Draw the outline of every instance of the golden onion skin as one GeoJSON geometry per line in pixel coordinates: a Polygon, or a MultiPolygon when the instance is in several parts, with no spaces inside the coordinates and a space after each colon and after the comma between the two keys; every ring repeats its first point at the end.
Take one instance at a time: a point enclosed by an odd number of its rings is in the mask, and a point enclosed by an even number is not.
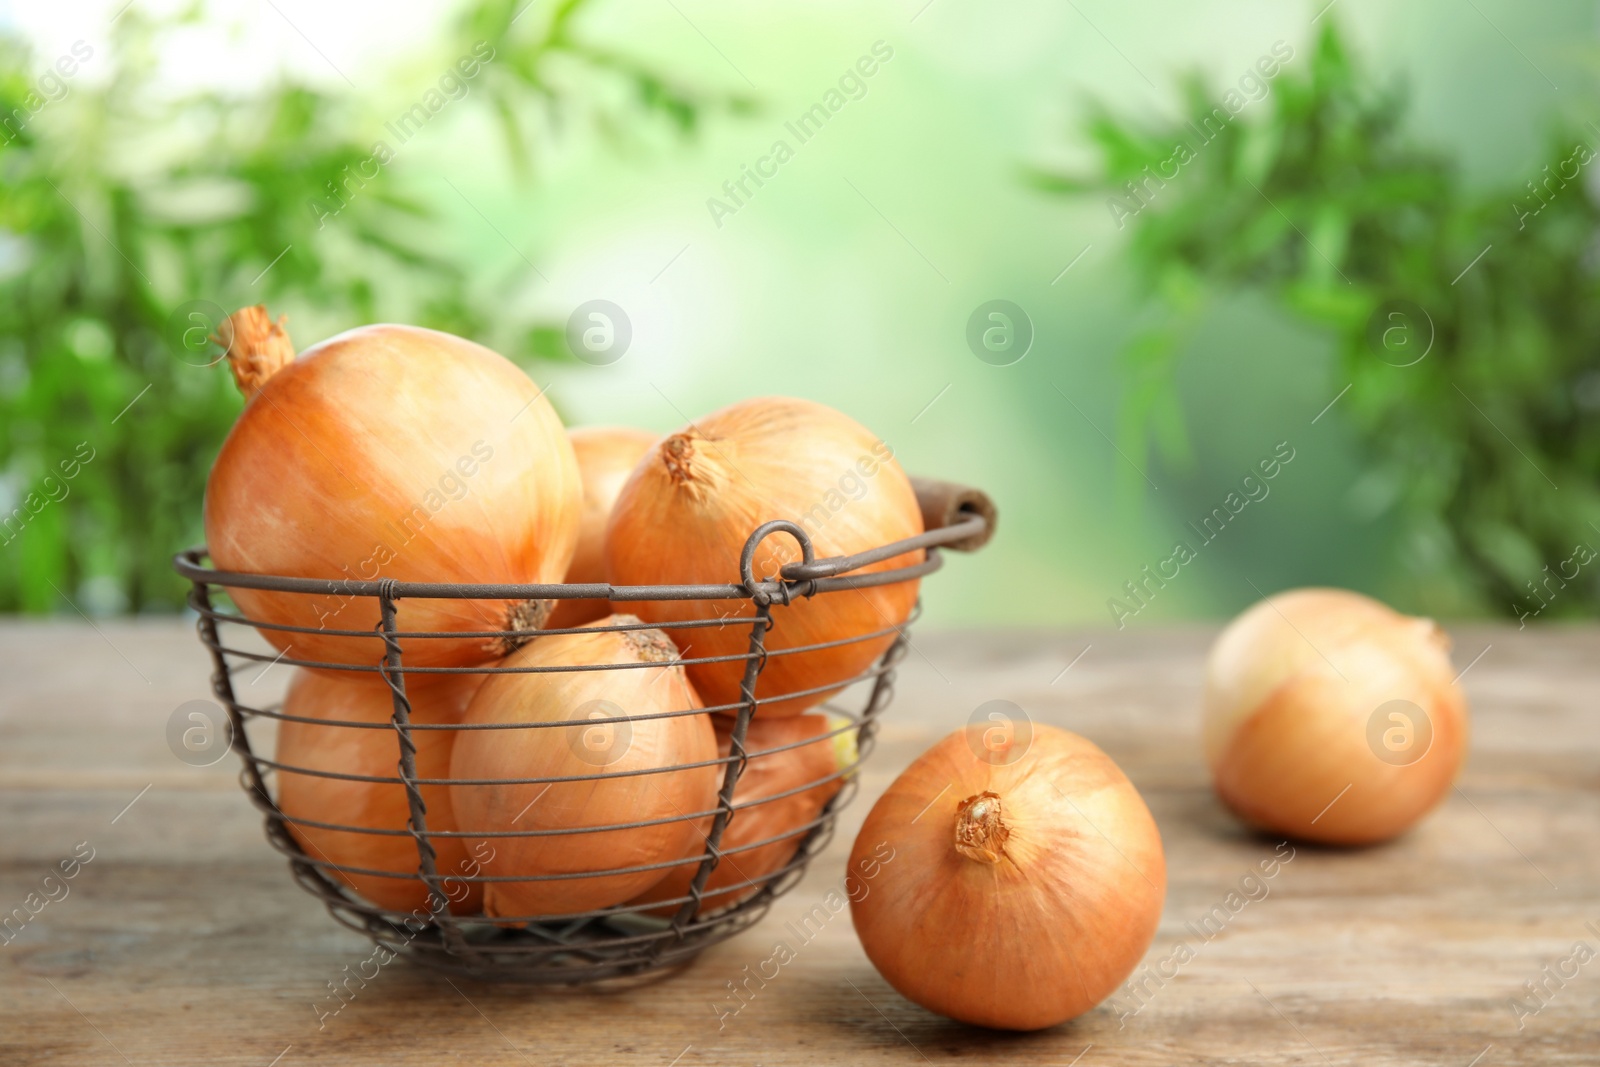
{"type": "MultiPolygon", "coordinates": [[[[743,401],[708,415],[657,443],[634,471],[613,509],[606,539],[607,574],[612,584],[739,583],[741,553],[748,537],[763,523],[783,518],[806,529],[818,558],[857,553],[924,532],[921,511],[909,480],[885,443],[846,415],[807,400],[768,397],[743,401]]],[[[771,655],[757,682],[758,716],[796,715],[832,696],[838,686],[866,670],[889,646],[917,603],[917,580],[868,588],[830,592],[773,606],[774,626],[765,639],[769,653],[878,633],[870,639],[800,653],[771,655]],[[814,688],[822,691],[782,699],[814,688]]],[[[689,657],[743,656],[748,652],[751,602],[668,601],[629,604],[627,609],[663,626],[689,657]],[[723,616],[726,626],[674,629],[672,623],[723,616]]],[[[690,678],[710,708],[739,703],[744,660],[690,664],[690,678]]],[[[754,577],[769,580],[786,564],[801,559],[795,539],[780,532],[763,540],[754,559],[754,577]]],[[[919,549],[852,572],[866,574],[913,565],[924,558],[919,549]]]]}
{"type": "MultiPolygon", "coordinates": [[[[698,915],[726,908],[759,892],[766,878],[785,868],[827,803],[842,789],[845,771],[856,761],[852,743],[842,757],[838,737],[826,736],[839,725],[827,715],[807,714],[782,718],[753,719],[748,726],[744,749],[750,756],[733,794],[734,813],[720,840],[721,859],[706,880],[698,915]]],[[[630,903],[648,903],[687,896],[705,851],[712,820],[703,820],[687,854],[695,861],[670,870],[664,879],[630,903]]],[[[730,736],[719,728],[719,753],[726,758],[731,752],[730,736]]],[[[668,918],[676,914],[683,901],[648,912],[668,918]]]]}
{"type": "MultiPolygon", "coordinates": [[[[400,741],[395,730],[331,725],[335,722],[389,723],[393,709],[391,689],[380,676],[348,672],[337,675],[296,669],[282,709],[286,716],[321,720],[312,724],[285,720],[279,726],[275,761],[286,766],[341,774],[399,778],[400,741]]],[[[310,858],[338,865],[409,874],[409,879],[323,870],[378,906],[407,913],[430,906],[429,890],[416,874],[421,862],[415,839],[408,835],[377,835],[299,825],[290,820],[289,831],[310,858]]],[[[285,816],[366,829],[403,830],[410,822],[409,799],[403,784],[366,782],[323,777],[281,769],[276,772],[277,805],[285,816]]],[[[414,723],[439,724],[458,722],[483,675],[435,675],[425,682],[415,675],[406,678],[414,723]]],[[[475,874],[460,838],[434,837],[435,865],[454,913],[469,914],[481,909],[481,887],[464,879],[475,874]]],[[[416,746],[415,768],[418,779],[447,778],[456,732],[447,730],[415,730],[411,735],[416,746]]],[[[446,786],[420,786],[430,833],[456,829],[446,786]]]]}
{"type": "MultiPolygon", "coordinates": [[[[597,631],[543,635],[508,657],[501,666],[531,668],[660,663],[646,668],[494,675],[484,683],[467,710],[464,723],[580,723],[634,716],[662,716],[615,723],[463,731],[453,753],[451,778],[489,782],[449,787],[460,830],[471,834],[511,831],[585,831],[536,836],[467,838],[468,844],[487,842],[497,854],[484,873],[493,877],[519,876],[531,880],[485,883],[485,914],[500,918],[574,914],[622,903],[663,879],[668,867],[608,874],[598,873],[667,863],[684,856],[698,835],[696,817],[715,808],[723,771],[709,714],[668,715],[703,706],[675,660],[677,651],[659,630],[597,631]],[[540,784],[508,781],[523,778],[582,779],[540,784]],[[654,825],[622,829],[604,829],[647,820],[654,825]]],[[[595,625],[638,623],[636,617],[615,615],[595,625]]]]}
{"type": "MultiPolygon", "coordinates": [[[[606,582],[604,546],[606,528],[614,504],[622,488],[643,456],[661,436],[652,432],[629,427],[602,426],[573,428],[568,435],[574,450],[582,484],[583,501],[577,547],[563,581],[570,584],[594,584],[606,582]]],[[[558,600],[544,628],[552,629],[578,627],[612,613],[607,600],[558,600]]]]}
{"type": "MultiPolygon", "coordinates": [[[[490,349],[450,334],[404,325],[371,325],[327,339],[243,386],[254,391],[220,450],[207,484],[203,519],[210,557],[218,570],[329,580],[324,595],[230,588],[229,593],[249,620],[308,628],[302,633],[262,628],[264,638],[296,660],[370,665],[383,659],[384,644],[373,637],[335,635],[334,629],[371,633],[380,621],[376,598],[343,595],[340,582],[385,579],[413,582],[557,583],[565,574],[578,538],[581,485],[571,444],[554,410],[526,374],[490,349]]],[[[400,631],[486,631],[535,628],[548,611],[548,602],[406,598],[397,605],[400,631]]],[[[407,666],[465,666],[490,662],[518,642],[483,638],[401,639],[407,666]]]]}
{"type": "Polygon", "coordinates": [[[857,934],[871,962],[898,992],[927,1009],[976,1026],[1034,1031],[1081,1015],[1113,993],[1140,962],[1156,933],[1164,900],[1167,873],[1159,832],[1141,796],[1114,762],[1089,741],[1056,727],[1034,724],[1030,735],[985,748],[981,727],[951,733],[912,764],[873,806],[852,849],[846,884],[857,934]]]}
{"type": "Polygon", "coordinates": [[[1465,696],[1454,680],[1447,635],[1431,620],[1405,616],[1370,598],[1346,590],[1310,588],[1276,594],[1233,619],[1216,641],[1207,660],[1203,732],[1206,756],[1220,800],[1252,827],[1298,839],[1336,845],[1364,845],[1388,840],[1409,829],[1448,794],[1466,757],[1469,729],[1465,696]]]}

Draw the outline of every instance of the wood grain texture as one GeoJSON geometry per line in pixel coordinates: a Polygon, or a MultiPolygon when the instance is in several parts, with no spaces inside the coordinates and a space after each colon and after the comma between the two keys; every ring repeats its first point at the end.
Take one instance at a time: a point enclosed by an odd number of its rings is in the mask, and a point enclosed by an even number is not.
{"type": "MultiPolygon", "coordinates": [[[[661,980],[612,993],[493,986],[446,980],[397,961],[319,1028],[315,1003],[371,950],[292,883],[237,783],[237,759],[195,770],[173,757],[164,738],[168,716],[181,702],[207,696],[208,660],[185,624],[155,621],[0,624],[0,916],[22,905],[50,870],[86,841],[95,857],[0,950],[0,1064],[12,1065],[621,1064],[965,1063],[1451,1065],[1600,1063],[1600,958],[1559,975],[1577,941],[1600,951],[1600,628],[1456,628],[1457,666],[1493,645],[1465,676],[1474,728],[1470,765],[1449,801],[1410,835],[1381,847],[1346,852],[1304,846],[1209,938],[1195,928],[1278,844],[1243,831],[1212,799],[1198,747],[1200,664],[1212,630],[924,635],[914,642],[859,795],[822,860],[758,927],[661,980]],[[782,929],[842,882],[844,855],[871,801],[917,753],[993,698],[1013,700],[1038,719],[1088,735],[1117,760],[1145,795],[1164,835],[1171,887],[1143,986],[1073,1022],[1033,1035],[998,1035],[938,1019],[899,997],[873,971],[840,913],[771,980],[734,1001],[728,987],[770,954],[782,929]],[[1548,1005],[1519,1019],[1511,1001],[1546,980],[1548,1005]]],[[[254,683],[264,695],[288,681],[281,666],[254,683]]]]}

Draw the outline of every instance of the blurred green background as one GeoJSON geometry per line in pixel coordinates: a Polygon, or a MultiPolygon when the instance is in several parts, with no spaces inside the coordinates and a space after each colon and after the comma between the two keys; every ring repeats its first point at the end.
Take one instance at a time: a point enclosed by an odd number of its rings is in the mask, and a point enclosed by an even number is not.
{"type": "Polygon", "coordinates": [[[265,302],[300,346],[366,321],[413,321],[478,338],[529,368],[569,423],[625,422],[662,430],[753,393],[797,393],[842,408],[889,441],[909,470],[984,486],[1003,511],[1000,538],[929,584],[927,616],[942,625],[1072,623],[1134,626],[1233,613],[1266,592],[1303,583],[1353,586],[1420,613],[1552,618],[1595,613],[1600,542],[1600,326],[1594,169],[1573,154],[1600,143],[1593,5],[1417,2],[1110,4],[815,3],[781,11],[716,0],[420,3],[114,3],[0,6],[0,377],[1,611],[39,613],[176,611],[183,594],[168,557],[199,538],[204,475],[240,405],[225,370],[189,330],[213,309],[265,302]],[[595,298],[624,308],[633,334],[624,358],[603,368],[570,358],[561,335],[572,309],[595,298]],[[999,298],[1022,309],[1033,334],[1026,356],[980,359],[967,341],[974,310],[999,298]],[[842,87],[835,113],[803,144],[785,125],[842,87]],[[733,200],[722,188],[759,164],[771,175],[733,200]],[[421,102],[429,117],[402,142],[392,124],[421,102]],[[761,160],[781,138],[793,152],[773,173],[761,160]],[[476,49],[481,62],[470,78],[449,73],[476,49]],[[1193,141],[1193,160],[1172,164],[1176,141],[1193,141]],[[1243,479],[1288,454],[1271,481],[1243,479]],[[839,79],[874,54],[871,77],[839,79]],[[1217,136],[1194,134],[1218,106],[1217,136]]]}

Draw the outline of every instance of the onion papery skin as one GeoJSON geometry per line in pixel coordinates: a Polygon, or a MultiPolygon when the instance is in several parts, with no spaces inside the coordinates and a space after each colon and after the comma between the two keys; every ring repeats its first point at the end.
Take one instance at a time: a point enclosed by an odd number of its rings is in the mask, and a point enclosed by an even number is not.
{"type": "MultiPolygon", "coordinates": [[[[460,826],[466,832],[593,830],[555,835],[484,838],[496,851],[485,875],[531,877],[606,871],[667,862],[684,855],[696,834],[696,816],[714,809],[721,778],[710,715],[699,713],[630,721],[625,725],[573,725],[465,731],[456,746],[450,770],[452,779],[491,780],[493,784],[453,785],[451,795],[460,826]],[[515,785],[507,779],[581,777],[589,780],[515,785]],[[672,820],[630,829],[602,828],[649,820],[672,820]]],[[[606,664],[662,664],[638,669],[492,675],[468,707],[465,723],[583,723],[592,718],[657,715],[702,707],[666,635],[654,629],[623,632],[585,631],[544,635],[503,660],[502,667],[572,667],[606,664]]],[[[665,868],[576,878],[485,883],[484,911],[494,917],[558,916],[609,907],[641,893],[666,875],[665,868]]],[[[615,615],[596,625],[638,623],[636,617],[615,615]]]]}
{"type": "MultiPolygon", "coordinates": [[[[610,513],[621,489],[645,453],[661,435],[634,427],[576,427],[567,434],[574,450],[582,484],[582,508],[576,549],[564,581],[570,584],[605,583],[604,540],[610,513]]],[[[552,629],[579,627],[612,613],[610,605],[604,599],[558,600],[544,627],[552,629]]]]}
{"type": "MultiPolygon", "coordinates": [[[[700,419],[655,445],[636,468],[614,507],[606,539],[607,579],[615,585],[740,582],[740,554],[751,533],[769,520],[788,519],[806,529],[818,558],[857,553],[924,532],[922,517],[912,486],[887,444],[848,417],[821,404],[789,398],[758,398],[737,403],[700,419]]],[[[765,637],[769,657],[757,684],[758,716],[796,715],[832,696],[836,688],[793,699],[776,699],[816,687],[836,686],[861,674],[885,651],[915,607],[919,582],[909,581],[869,588],[829,592],[771,608],[774,625],[765,637]],[[783,650],[882,632],[881,636],[808,652],[780,654],[783,650]]],[[[751,602],[667,601],[629,604],[641,617],[664,625],[689,659],[748,654],[751,602]],[[722,616],[724,626],[673,629],[671,623],[722,616]]],[[[745,660],[689,664],[689,677],[710,707],[738,704],[745,660]]],[[[765,539],[756,552],[754,574],[759,581],[774,578],[783,565],[802,558],[795,539],[780,532],[765,539]]],[[[860,575],[914,565],[924,558],[917,549],[852,573],[860,575]]]]}
{"type": "MultiPolygon", "coordinates": [[[[828,737],[844,723],[819,713],[749,722],[744,748],[750,756],[732,794],[735,813],[726,826],[720,844],[722,859],[707,878],[697,916],[717,911],[751,897],[762,888],[767,878],[788,865],[812,823],[841,788],[855,760],[853,732],[828,737]],[[787,744],[799,746],[770,752],[787,744]]],[[[694,862],[672,868],[660,882],[630,903],[641,904],[686,897],[706,851],[712,820],[702,820],[688,854],[694,862]]],[[[729,757],[732,739],[726,728],[717,730],[720,756],[729,757]]],[[[650,915],[675,916],[684,901],[648,911],[650,915]]]]}
{"type": "MultiPolygon", "coordinates": [[[[1255,828],[1303,840],[1338,845],[1363,845],[1389,840],[1412,826],[1447,795],[1465,759],[1469,729],[1466,700],[1454,677],[1447,635],[1429,619],[1405,616],[1368,597],[1344,590],[1311,588],[1281,593],[1253,606],[1230,623],[1213,646],[1207,661],[1203,732],[1206,755],[1220,800],[1255,828]],[[1379,757],[1368,732],[1376,712],[1383,730],[1391,722],[1382,710],[1393,701],[1407,701],[1426,716],[1432,739],[1422,756],[1398,765],[1379,757]]],[[[1411,739],[1420,746],[1420,730],[1411,739]]]]}
{"type": "MultiPolygon", "coordinates": [[[[308,627],[308,634],[262,628],[263,637],[294,660],[370,665],[382,661],[385,646],[379,637],[334,636],[329,630],[372,632],[379,622],[378,600],[341,595],[339,583],[387,578],[410,582],[557,583],[565,573],[576,543],[581,493],[576,461],[559,418],[527,375],[501,356],[464,338],[411,326],[375,325],[352,330],[314,346],[269,375],[249,400],[224,443],[208,480],[203,513],[211,560],[219,570],[330,580],[326,596],[230,588],[230,595],[250,621],[308,627]]],[[[545,602],[407,598],[398,603],[399,631],[487,631],[535,628],[549,608],[545,602]]],[[[408,666],[470,666],[499,658],[513,641],[467,637],[401,640],[408,666]]]]}
{"type": "Polygon", "coordinates": [[[1165,862],[1158,830],[1141,796],[1113,761],[1089,741],[1058,728],[1036,724],[1019,757],[1009,747],[988,747],[978,727],[949,735],[912,764],[875,804],[854,844],[848,869],[854,925],[869,959],[898,992],[927,1009],[973,1025],[1012,1030],[1037,1030],[1080,1015],[1113,993],[1139,962],[1157,932],[1165,891],[1165,862]],[[991,848],[992,863],[957,849],[957,831],[967,825],[980,799],[998,808],[1001,833],[982,839],[964,838],[975,856],[979,844],[991,848]]]}
{"type": "MultiPolygon", "coordinates": [[[[277,804],[284,816],[370,829],[399,830],[410,825],[409,800],[399,773],[400,741],[395,730],[331,725],[327,722],[390,723],[393,709],[391,688],[380,676],[351,672],[334,674],[296,669],[282,708],[285,715],[324,720],[316,723],[280,722],[275,761],[284,765],[319,771],[397,779],[392,783],[370,783],[277,770],[277,804]]],[[[415,838],[322,829],[288,822],[289,831],[309,857],[343,866],[408,873],[412,879],[353,874],[322,868],[331,877],[350,886],[365,899],[381,907],[408,913],[430,907],[429,890],[417,875],[421,863],[415,838]]],[[[416,686],[406,679],[413,723],[440,724],[458,722],[483,676],[439,676],[416,686]]],[[[466,879],[474,874],[461,838],[430,837],[436,853],[435,865],[453,913],[470,915],[481,909],[481,888],[466,879]]],[[[447,778],[455,731],[412,730],[417,779],[447,778]]],[[[447,787],[424,784],[421,788],[429,833],[456,829],[447,787]]]]}

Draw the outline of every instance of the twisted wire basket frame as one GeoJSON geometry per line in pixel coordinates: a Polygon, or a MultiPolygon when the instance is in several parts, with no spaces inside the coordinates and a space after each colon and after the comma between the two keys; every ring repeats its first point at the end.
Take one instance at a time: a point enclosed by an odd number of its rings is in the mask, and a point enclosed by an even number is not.
{"type": "MultiPolygon", "coordinates": [[[[192,584],[188,602],[197,613],[197,632],[213,658],[212,690],[226,710],[234,747],[244,763],[240,784],[263,815],[267,840],[287,859],[296,882],[322,902],[337,921],[394,953],[438,970],[485,980],[575,984],[626,978],[674,966],[761,920],[775,898],[790,890],[831,838],[837,812],[851,800],[858,784],[854,770],[872,749],[877,719],[892,697],[895,666],[907,651],[906,631],[920,612],[920,602],[905,623],[831,642],[769,651],[765,643],[774,604],[918,579],[942,567],[941,546],[973,551],[987,541],[994,525],[994,506],[976,490],[916,479],[927,528],[922,534],[850,556],[816,559],[810,538],[798,524],[782,520],[765,523],[750,535],[741,554],[739,584],[613,586],[602,584],[508,585],[305,579],[218,571],[204,566],[205,547],[175,555],[174,568],[192,584]],[[619,604],[642,601],[750,601],[748,652],[740,656],[677,658],[665,666],[745,660],[739,703],[667,714],[733,713],[730,755],[711,761],[724,767],[715,811],[693,812],[665,821],[711,820],[704,853],[686,895],[646,904],[621,904],[572,915],[486,918],[452,914],[444,883],[537,882],[537,875],[441,875],[432,839],[540,836],[564,831],[429,831],[421,785],[464,784],[457,780],[418,779],[414,730],[473,730],[470,724],[413,724],[406,675],[521,673],[527,667],[404,667],[400,640],[473,637],[526,639],[578,630],[403,632],[396,626],[397,601],[407,598],[525,600],[600,599],[619,604]],[[781,834],[724,852],[719,845],[737,811],[734,790],[749,760],[827,740],[848,730],[856,732],[856,758],[830,775],[754,802],[767,803],[844,779],[816,817],[781,834]],[[393,716],[387,724],[306,719],[240,703],[232,681],[237,670],[269,662],[303,667],[380,674],[392,690],[393,716]],[[398,738],[398,779],[289,767],[255,753],[246,723],[264,718],[336,727],[393,728],[398,738]],[[399,830],[364,828],[284,815],[267,788],[267,775],[280,770],[317,777],[404,785],[411,819],[399,830]],[[317,629],[259,622],[213,605],[213,587],[377,599],[381,618],[376,632],[317,629]],[[846,722],[817,737],[750,753],[744,744],[756,706],[870,682],[865,705],[853,715],[829,702],[822,708],[843,716],[846,722]],[[891,635],[896,637],[877,662],[854,678],[798,693],[755,696],[756,682],[770,655],[797,654],[891,635]],[[221,636],[224,625],[383,640],[383,661],[374,666],[299,660],[227,646],[221,636]],[[416,875],[346,866],[308,855],[289,830],[290,823],[333,831],[413,837],[420,862],[416,875]],[[394,911],[364,900],[328,872],[422,880],[430,895],[427,915],[394,911]],[[778,869],[712,891],[712,905],[702,914],[707,880],[723,858],[780,841],[796,840],[793,856],[778,869]],[[775,580],[757,579],[753,560],[761,541],[780,532],[798,541],[803,559],[783,566],[775,580]],[[921,548],[926,557],[916,564],[861,575],[852,572],[921,548]],[[644,913],[676,904],[670,921],[644,913]],[[729,905],[714,902],[740,892],[750,894],[729,905]]],[[[726,614],[713,619],[580,628],[585,631],[732,625],[726,614]]],[[[594,726],[646,718],[625,716],[614,719],[498,724],[482,728],[594,726]]],[[[581,874],[588,877],[684,867],[686,857],[664,863],[581,874]]],[[[662,820],[582,828],[589,833],[639,828],[662,820]]],[[[578,781],[608,777],[602,773],[557,780],[578,781]]],[[[697,763],[643,773],[672,772],[697,763]]]]}

